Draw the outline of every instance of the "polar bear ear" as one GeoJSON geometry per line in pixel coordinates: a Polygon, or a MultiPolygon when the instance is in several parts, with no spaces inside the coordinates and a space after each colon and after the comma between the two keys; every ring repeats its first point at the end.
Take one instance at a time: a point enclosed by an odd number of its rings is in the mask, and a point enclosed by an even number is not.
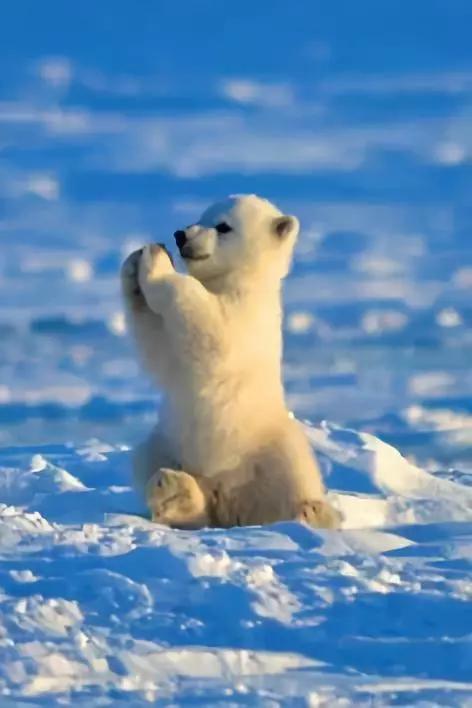
{"type": "Polygon", "coordinates": [[[297,218],[293,216],[285,215],[275,218],[273,221],[273,228],[274,232],[278,238],[283,239],[291,235],[296,236],[299,230],[299,222],[297,218]]]}

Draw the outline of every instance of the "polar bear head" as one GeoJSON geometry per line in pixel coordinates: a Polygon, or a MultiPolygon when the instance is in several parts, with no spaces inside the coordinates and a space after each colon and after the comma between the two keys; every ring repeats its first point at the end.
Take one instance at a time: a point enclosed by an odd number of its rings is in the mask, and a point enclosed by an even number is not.
{"type": "Polygon", "coordinates": [[[258,272],[262,272],[266,283],[270,277],[279,280],[287,274],[290,265],[293,248],[299,231],[299,221],[293,216],[285,215],[270,202],[254,195],[236,195],[227,198],[209,207],[202,215],[197,223],[175,232],[176,243],[189,273],[205,284],[235,276],[239,280],[246,275],[252,277],[258,272]]]}

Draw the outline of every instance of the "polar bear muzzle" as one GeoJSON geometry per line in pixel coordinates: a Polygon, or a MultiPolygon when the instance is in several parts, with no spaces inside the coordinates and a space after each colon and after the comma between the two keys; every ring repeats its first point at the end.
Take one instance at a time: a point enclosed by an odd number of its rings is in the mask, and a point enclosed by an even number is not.
{"type": "Polygon", "coordinates": [[[187,260],[205,260],[210,257],[211,253],[209,251],[206,239],[198,238],[188,239],[187,235],[185,230],[177,230],[174,234],[175,241],[180,253],[181,257],[187,260]]]}

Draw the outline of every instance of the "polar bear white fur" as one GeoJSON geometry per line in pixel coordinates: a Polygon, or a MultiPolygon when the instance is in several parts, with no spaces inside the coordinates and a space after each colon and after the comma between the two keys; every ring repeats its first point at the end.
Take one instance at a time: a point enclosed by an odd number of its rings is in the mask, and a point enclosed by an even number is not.
{"type": "Polygon", "coordinates": [[[135,482],[144,490],[154,520],[178,527],[226,526],[264,523],[299,518],[315,526],[336,526],[339,517],[326,501],[320,474],[309,444],[299,423],[290,417],[285,404],[281,372],[282,347],[281,282],[288,271],[299,228],[297,218],[282,214],[272,203],[253,195],[230,197],[210,207],[196,223],[174,234],[188,274],[177,273],[164,246],[150,245],[130,255],[122,267],[122,286],[129,324],[145,364],[165,396],[158,427],[134,453],[135,482]]]}

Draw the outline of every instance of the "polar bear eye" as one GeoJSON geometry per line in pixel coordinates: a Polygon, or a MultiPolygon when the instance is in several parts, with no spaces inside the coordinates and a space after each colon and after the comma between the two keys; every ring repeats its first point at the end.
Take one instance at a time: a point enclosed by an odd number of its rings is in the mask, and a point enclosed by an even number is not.
{"type": "Polygon", "coordinates": [[[221,234],[225,234],[233,230],[232,229],[226,222],[221,222],[215,226],[216,231],[221,234]]]}

